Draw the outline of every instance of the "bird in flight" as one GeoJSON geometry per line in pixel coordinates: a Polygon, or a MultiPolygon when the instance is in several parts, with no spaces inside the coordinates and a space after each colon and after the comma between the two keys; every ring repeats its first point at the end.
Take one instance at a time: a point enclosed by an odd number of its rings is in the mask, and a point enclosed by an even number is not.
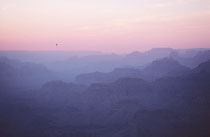
{"type": "Polygon", "coordinates": [[[58,44],[55,45],[58,46],[58,44]]]}

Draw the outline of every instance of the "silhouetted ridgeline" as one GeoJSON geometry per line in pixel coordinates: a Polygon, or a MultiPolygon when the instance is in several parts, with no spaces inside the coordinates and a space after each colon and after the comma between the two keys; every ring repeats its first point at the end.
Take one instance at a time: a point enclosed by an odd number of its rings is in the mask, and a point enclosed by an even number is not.
{"type": "MultiPolygon", "coordinates": [[[[128,55],[118,55],[114,54],[108,55],[100,53],[93,55],[73,57],[68,59],[61,57],[64,61],[52,59],[49,52],[47,56],[50,58],[47,64],[45,61],[21,60],[26,57],[33,58],[29,55],[16,59],[17,53],[12,55],[7,53],[8,57],[0,57],[0,137],[210,137],[210,52],[206,49],[191,49],[185,50],[163,49],[159,49],[153,49],[144,53],[134,52],[128,55]]],[[[42,56],[35,52],[32,56],[42,56]]]]}
{"type": "Polygon", "coordinates": [[[144,80],[151,81],[162,77],[171,76],[179,76],[189,72],[190,70],[189,68],[184,66],[180,64],[172,58],[162,58],[164,59],[159,59],[154,61],[143,68],[119,68],[115,69],[111,72],[106,73],[98,72],[82,74],[76,77],[76,82],[86,84],[88,84],[100,82],[107,82],[114,81],[120,78],[126,77],[139,78],[146,79],[144,80]]]}

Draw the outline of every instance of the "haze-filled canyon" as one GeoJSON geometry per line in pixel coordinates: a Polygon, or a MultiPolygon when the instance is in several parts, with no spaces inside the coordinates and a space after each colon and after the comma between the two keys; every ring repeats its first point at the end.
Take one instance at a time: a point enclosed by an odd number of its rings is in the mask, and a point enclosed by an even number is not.
{"type": "Polygon", "coordinates": [[[92,51],[23,51],[0,51],[0,137],[210,137],[210,49],[206,48],[181,49],[163,48],[154,48],[144,52],[136,51],[126,54],[107,53],[92,51]]]}

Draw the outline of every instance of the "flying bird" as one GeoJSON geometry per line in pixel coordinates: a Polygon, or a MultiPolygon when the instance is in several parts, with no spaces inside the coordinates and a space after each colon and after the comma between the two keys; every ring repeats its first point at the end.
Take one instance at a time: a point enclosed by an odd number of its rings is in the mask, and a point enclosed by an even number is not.
{"type": "Polygon", "coordinates": [[[55,45],[58,46],[58,44],[55,45]]]}

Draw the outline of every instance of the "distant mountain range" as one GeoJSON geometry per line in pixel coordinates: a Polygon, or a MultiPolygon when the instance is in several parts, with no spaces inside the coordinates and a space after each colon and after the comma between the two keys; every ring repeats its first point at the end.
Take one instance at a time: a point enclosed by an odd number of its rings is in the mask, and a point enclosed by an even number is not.
{"type": "Polygon", "coordinates": [[[1,56],[0,63],[6,63],[11,68],[16,67],[12,69],[18,69],[18,73],[25,73],[22,75],[30,75],[37,73],[32,69],[37,69],[38,74],[43,73],[47,74],[47,71],[61,80],[67,81],[71,81],[73,82],[76,78],[76,82],[90,84],[96,82],[108,82],[116,80],[119,78],[126,77],[142,78],[149,81],[157,79],[163,76],[170,76],[182,74],[195,67],[199,64],[210,59],[210,50],[206,49],[189,49],[179,50],[168,48],[155,48],[145,52],[141,52],[135,51],[131,53],[126,55],[108,54],[104,54],[97,52],[82,52],[81,54],[76,52],[61,52],[63,51],[55,52],[41,52],[11,51],[1,51],[0,55],[8,55],[7,59],[1,56]],[[17,63],[22,61],[8,59],[11,57],[13,57],[21,59],[25,62],[24,60],[31,60],[39,63],[17,63]],[[163,58],[168,58],[168,62],[164,62],[163,58]],[[63,56],[62,53],[66,53],[63,56]],[[155,71],[151,70],[154,69],[155,71]]]}
{"type": "Polygon", "coordinates": [[[67,81],[73,81],[76,76],[82,73],[89,73],[98,71],[99,72],[109,72],[117,68],[144,68],[145,66],[158,59],[164,58],[169,56],[183,65],[191,68],[195,67],[199,64],[210,59],[208,51],[209,49],[182,49],[160,48],[154,48],[144,52],[135,51],[128,54],[120,54],[104,53],[92,51],[71,52],[69,51],[0,51],[0,56],[5,56],[9,58],[14,58],[21,61],[26,62],[31,62],[40,64],[45,65],[48,69],[58,73],[58,78],[67,81]]]}

